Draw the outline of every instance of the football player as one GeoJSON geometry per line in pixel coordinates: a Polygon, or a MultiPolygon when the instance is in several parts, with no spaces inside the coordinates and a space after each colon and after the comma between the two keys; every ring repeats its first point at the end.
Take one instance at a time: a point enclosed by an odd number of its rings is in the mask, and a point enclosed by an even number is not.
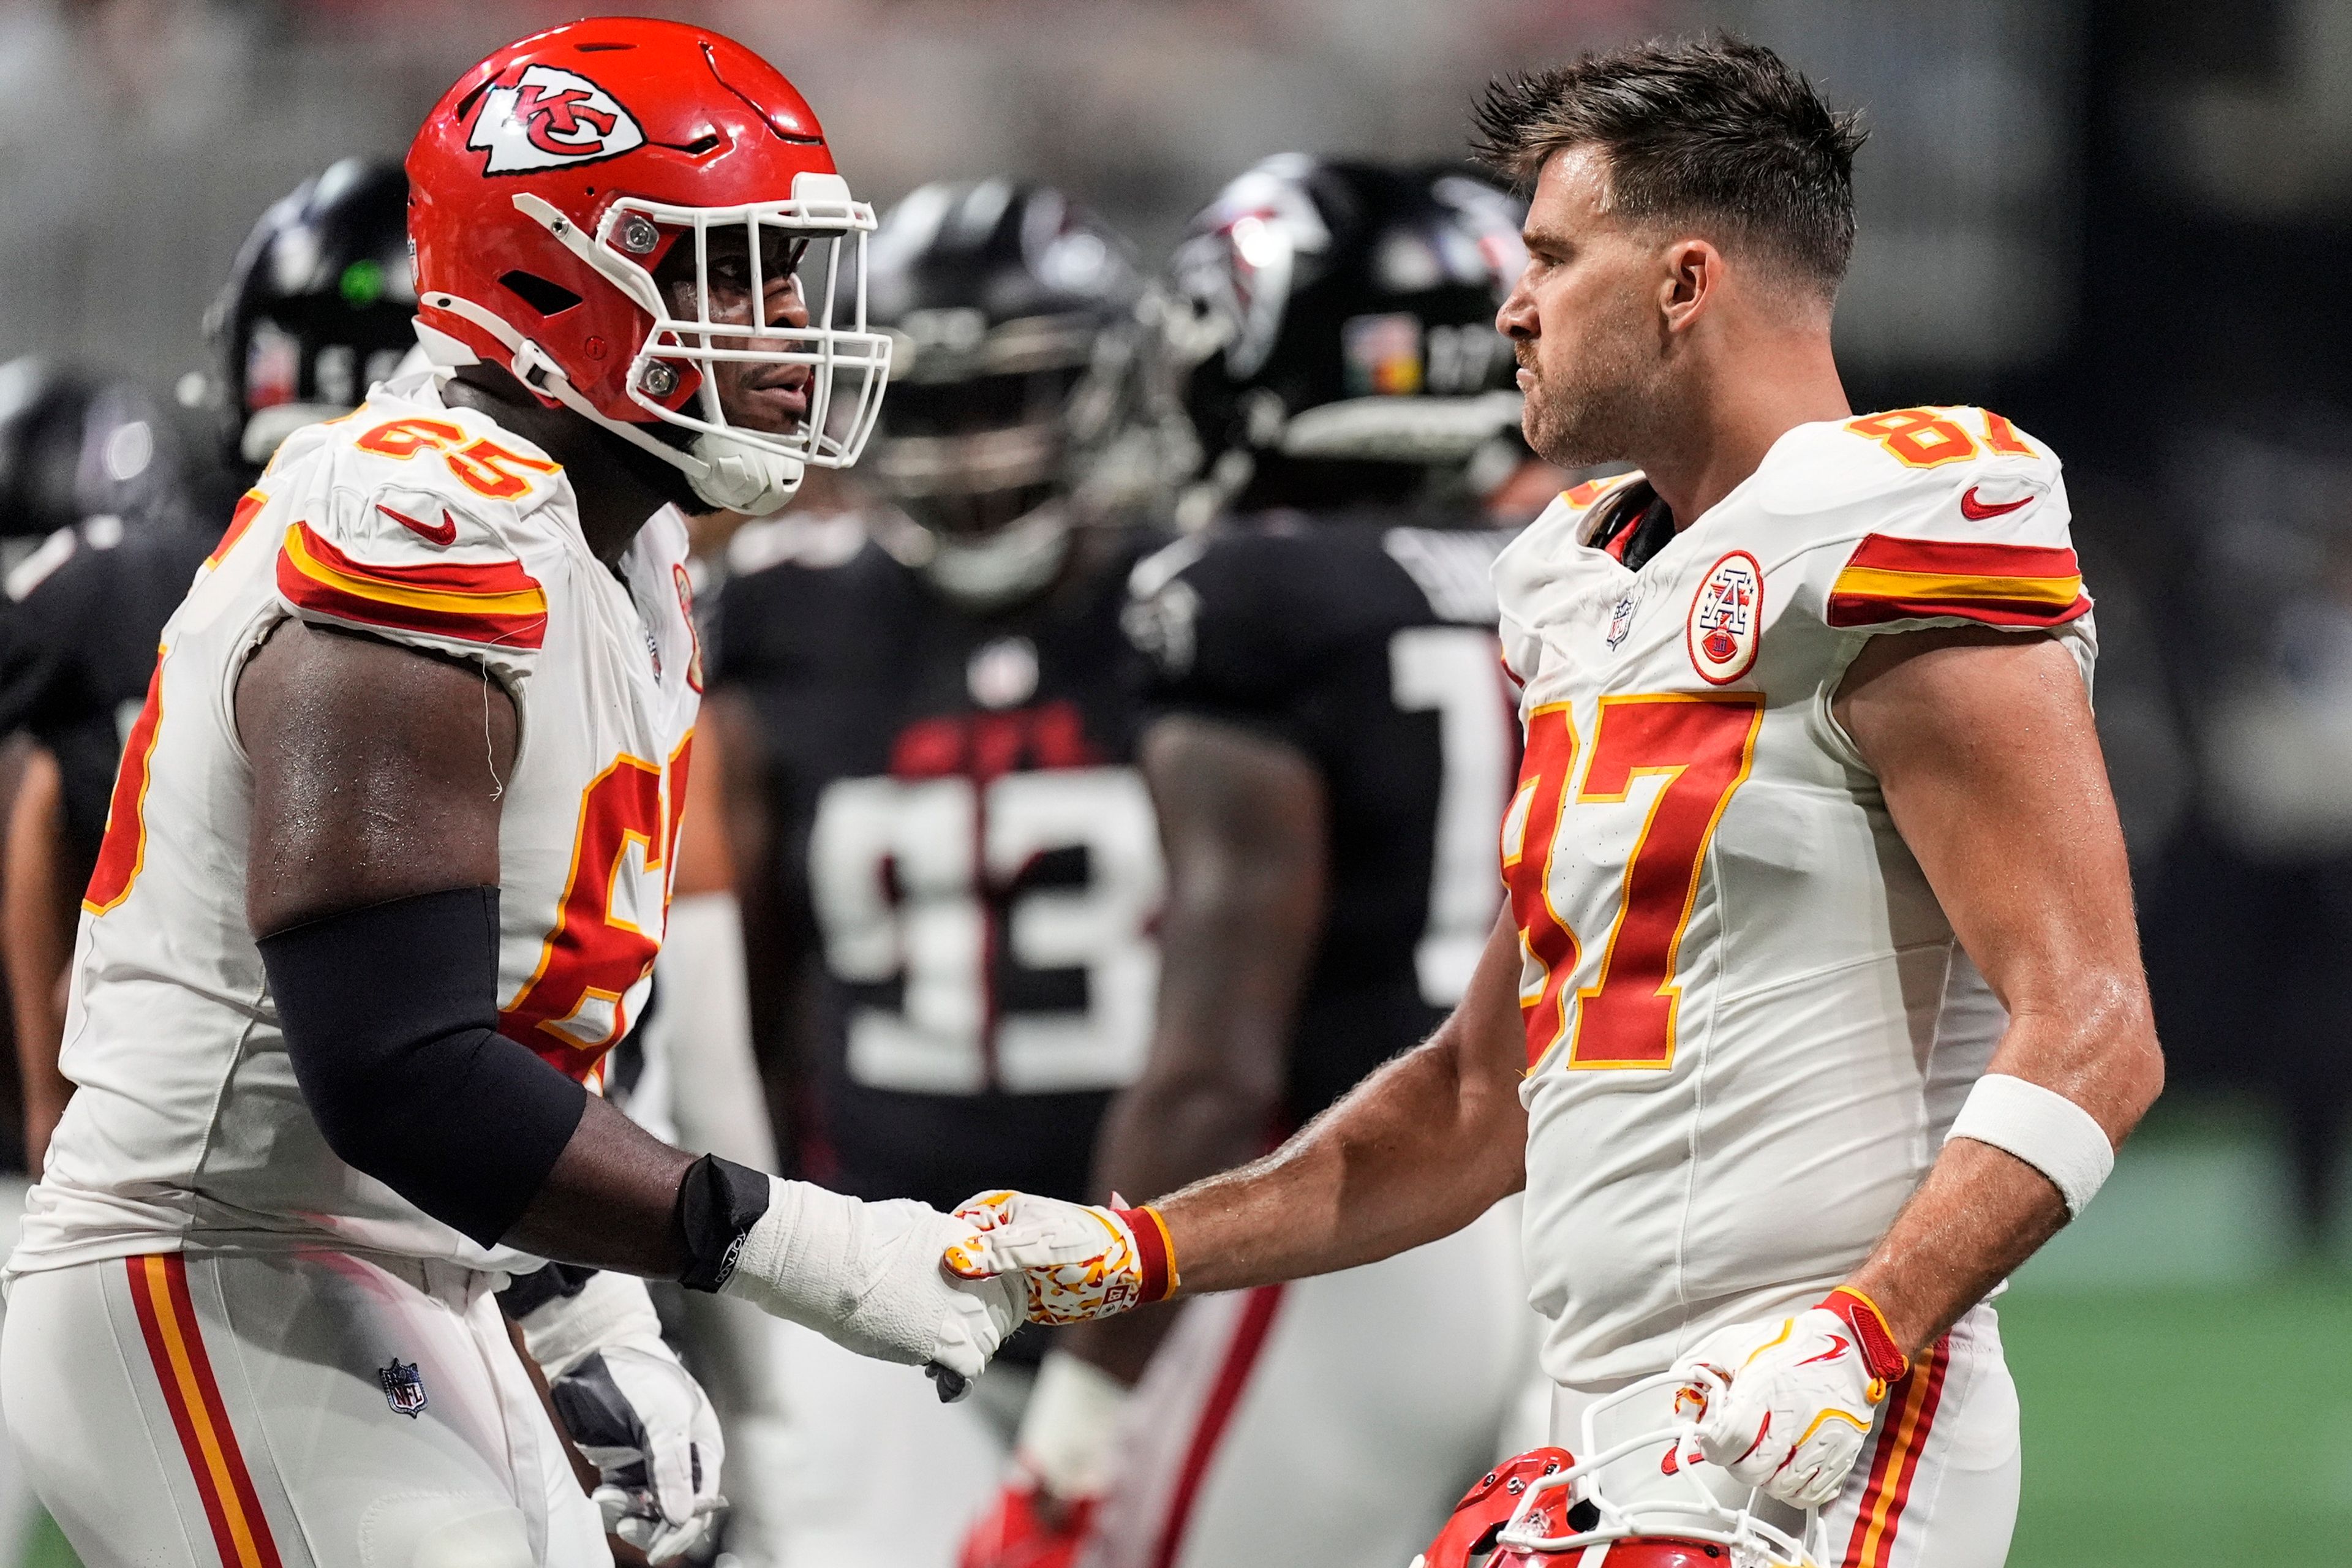
{"type": "MultiPolygon", "coordinates": [[[[1171,864],[1158,1018],[1143,1079],[1118,1099],[1097,1152],[1096,1191],[1163,1192],[1257,1153],[1432,1031],[1459,998],[1498,902],[1490,851],[1517,759],[1487,574],[1509,533],[1485,526],[1478,489],[1517,471],[1518,405],[1507,348],[1489,323],[1517,268],[1517,204],[1466,170],[1415,171],[1280,155],[1245,172],[1195,218],[1175,256],[1160,351],[1201,453],[1184,508],[1216,522],[1141,563],[1128,626],[1152,663],[1151,717],[1139,750],[1171,864]]],[[[1402,1561],[1497,1452],[1508,1411],[1535,1370],[1511,1215],[1501,1209],[1458,1237],[1363,1269],[1193,1305],[1153,1359],[1171,1317],[1161,1310],[1072,1331],[1047,1361],[1020,1434],[1018,1472],[968,1543],[967,1564],[1033,1563],[1055,1541],[1087,1562],[1200,1565],[1269,1556],[1299,1563],[1402,1561]],[[1301,1486],[1298,1455],[1335,1472],[1381,1475],[1379,1488],[1301,1486]]]]}
{"type": "Polygon", "coordinates": [[[408,180],[397,162],[352,157],[340,160],[267,209],[245,241],[205,324],[217,363],[205,401],[215,413],[230,458],[254,473],[269,461],[285,437],[302,426],[347,415],[375,384],[391,378],[417,349],[412,323],[416,301],[406,226],[408,180]]]}
{"type": "MultiPolygon", "coordinates": [[[[5,882],[0,882],[0,949],[5,951],[25,1093],[25,1141],[28,1168],[37,1172],[70,1088],[57,1066],[79,894],[98,857],[126,727],[138,711],[155,658],[157,637],[218,533],[205,531],[173,417],[135,384],[87,383],[20,361],[0,375],[44,382],[35,398],[70,436],[60,455],[62,520],[8,575],[5,638],[0,638],[0,735],[26,730],[33,741],[21,787],[10,805],[5,882]]],[[[16,467],[39,468],[39,455],[13,438],[38,421],[18,418],[5,424],[16,467]]],[[[20,528],[51,510],[29,504],[9,513],[20,528]]]]}
{"type": "MultiPolygon", "coordinates": [[[[1132,760],[1139,684],[1118,625],[1128,572],[1155,540],[1126,523],[1131,502],[1149,491],[1151,433],[1128,417],[1144,286],[1123,239],[1078,203],[1049,187],[996,179],[923,186],[886,215],[870,250],[872,309],[898,340],[888,404],[859,479],[879,493],[855,521],[756,525],[733,552],[748,567],[766,550],[784,557],[732,577],[722,595],[711,657],[737,771],[755,988],[770,1031],[796,1036],[788,1069],[799,1172],[860,1197],[954,1204],[991,1170],[1017,1168],[1035,1189],[1081,1197],[1101,1109],[1142,1061],[1157,965],[1149,929],[1160,900],[1160,862],[1150,803],[1132,760]]],[[[948,1411],[810,1334],[794,1334],[786,1370],[800,1439],[790,1478],[794,1563],[844,1561],[885,1538],[906,1561],[944,1563],[1003,1467],[1005,1426],[948,1411]]],[[[972,1408],[1014,1409],[1036,1352],[1013,1347],[972,1408]]]]}
{"type": "MultiPolygon", "coordinates": [[[[1510,900],[1450,1021],[1267,1159],[1139,1210],[991,1195],[957,1259],[974,1275],[1023,1267],[1036,1317],[1082,1318],[1173,1292],[1229,1290],[1357,1266],[1456,1230],[1525,1184],[1527,1259],[1561,1436],[1613,1391],[1657,1378],[1613,1415],[1640,1431],[1686,1419],[1689,1440],[1645,1469],[1654,1487],[1681,1486],[1684,1470],[1815,1523],[1847,1564],[1985,1568],[2003,1561],[2019,1491],[2017,1405],[1989,1296],[2091,1197],[2162,1081],[2117,825],[2087,704],[2095,640],[2055,457],[2005,418],[1974,406],[1851,411],[1831,351],[1832,304],[1852,246],[1854,127],[1769,50],[1731,39],[1641,46],[1496,84],[1480,114],[1488,156],[1532,186],[1526,268],[1497,320],[1517,353],[1530,445],[1562,466],[1625,458],[1642,471],[1569,491],[1496,562],[1505,651],[1519,693],[1526,756],[1500,844],[1510,900]]],[[[1628,1531],[1622,1507],[1573,1548],[1628,1531]]]]}
{"type": "Polygon", "coordinates": [[[850,197],[807,104],[776,70],[728,38],[681,24],[609,18],[560,26],[495,52],[433,109],[408,155],[421,338],[436,368],[382,385],[351,416],[288,437],[166,628],[86,899],[62,1065],[77,1084],[15,1252],[0,1364],[8,1422],[44,1500],[88,1562],[611,1561],[603,1510],[584,1494],[491,1292],[547,1258],[604,1270],[530,1333],[536,1352],[600,1358],[615,1382],[677,1382],[638,1275],[740,1297],[887,1360],[936,1364],[943,1389],[977,1375],[1016,1312],[1009,1290],[973,1291],[942,1275],[935,1250],[960,1227],[919,1203],[872,1205],[667,1146],[593,1094],[602,1057],[643,1002],[662,930],[702,674],[684,583],[684,528],[658,508],[773,510],[808,466],[853,462],[887,366],[887,339],[865,330],[859,260],[871,211],[850,197]]]}
{"type": "MultiPolygon", "coordinates": [[[[405,222],[406,180],[396,164],[344,159],[272,205],[247,238],[205,324],[217,361],[213,375],[194,378],[220,425],[220,460],[184,448],[174,420],[129,384],[100,390],[26,363],[12,371],[47,384],[47,394],[23,397],[9,431],[34,426],[31,410],[50,404],[75,426],[73,448],[62,465],[70,510],[7,584],[16,610],[0,659],[0,732],[28,727],[37,745],[11,815],[0,943],[5,942],[25,1085],[26,1159],[36,1171],[71,1086],[56,1067],[79,897],[96,860],[125,735],[147,689],[159,637],[244,489],[286,434],[304,424],[345,414],[415,345],[405,222]]],[[[14,466],[29,473],[41,465],[26,450],[14,466]]]]}

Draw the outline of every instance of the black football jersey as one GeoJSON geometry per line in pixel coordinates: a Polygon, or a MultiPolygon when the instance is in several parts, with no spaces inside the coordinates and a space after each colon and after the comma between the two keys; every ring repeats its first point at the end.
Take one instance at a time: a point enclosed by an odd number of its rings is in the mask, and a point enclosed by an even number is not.
{"type": "Polygon", "coordinates": [[[1160,540],[1092,535],[1080,545],[1092,562],[1040,600],[989,615],[961,608],[930,591],[915,572],[871,542],[835,565],[792,560],[732,577],[721,591],[708,643],[714,684],[743,695],[755,711],[786,942],[813,951],[822,973],[813,1130],[822,1146],[798,1150],[800,1171],[864,1198],[912,1196],[946,1208],[991,1185],[1083,1198],[1097,1125],[1111,1094],[1139,1072],[1148,1047],[1158,973],[1152,932],[1163,883],[1155,816],[1132,759],[1143,672],[1118,629],[1128,570],[1160,540]]]}
{"type": "Polygon", "coordinates": [[[0,641],[0,734],[25,728],[54,753],[59,763],[67,843],[83,864],[94,862],[101,841],[124,736],[142,704],[155,665],[162,630],[219,535],[170,516],[128,524],[110,516],[95,518],[50,537],[12,574],[7,587],[15,603],[0,641]]]}
{"type": "Polygon", "coordinates": [[[1197,714],[1268,733],[1299,749],[1320,771],[1328,796],[1328,910],[1292,1040],[1286,1108],[1295,1125],[1324,1109],[1377,1065],[1423,1038],[1462,996],[1500,904],[1496,834],[1517,770],[1518,730],[1500,658],[1489,569],[1508,533],[1414,526],[1381,517],[1315,517],[1284,511],[1230,521],[1139,564],[1127,626],[1155,672],[1149,700],[1154,711],[1197,714]]]}

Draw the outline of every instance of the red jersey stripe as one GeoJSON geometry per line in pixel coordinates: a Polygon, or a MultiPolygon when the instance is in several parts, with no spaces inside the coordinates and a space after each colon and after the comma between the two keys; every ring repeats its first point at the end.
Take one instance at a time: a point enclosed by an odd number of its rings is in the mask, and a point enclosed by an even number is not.
{"type": "Polygon", "coordinates": [[[2069,547],[2034,546],[1991,542],[1905,539],[1875,533],[1864,537],[1847,562],[1847,571],[1857,569],[1922,573],[1941,575],[2027,578],[2080,576],[2076,553],[2069,547]]]}
{"type": "Polygon", "coordinates": [[[278,591],[299,609],[360,626],[401,630],[482,645],[536,649],[542,645],[547,617],[545,595],[516,561],[475,564],[446,563],[400,568],[359,565],[299,522],[290,529],[277,563],[278,591]]]}
{"type": "Polygon", "coordinates": [[[292,549],[299,536],[300,548],[313,562],[338,575],[385,587],[463,595],[541,595],[541,586],[514,558],[479,562],[440,560],[401,565],[383,564],[356,561],[302,521],[290,529],[287,545],[292,549]]]}
{"type": "Polygon", "coordinates": [[[2094,606],[2091,599],[2078,591],[2070,603],[2058,604],[2025,599],[1922,596],[1886,597],[1849,594],[1832,594],[1824,616],[1829,626],[1843,628],[1880,625],[1906,619],[1955,617],[1999,626],[2029,627],[2061,626],[2079,617],[2094,606]]]}
{"type": "Polygon", "coordinates": [[[231,520],[219,541],[204,563],[207,568],[218,565],[241,539],[267,500],[267,497],[257,489],[250,489],[241,496],[234,508],[231,520]]]}

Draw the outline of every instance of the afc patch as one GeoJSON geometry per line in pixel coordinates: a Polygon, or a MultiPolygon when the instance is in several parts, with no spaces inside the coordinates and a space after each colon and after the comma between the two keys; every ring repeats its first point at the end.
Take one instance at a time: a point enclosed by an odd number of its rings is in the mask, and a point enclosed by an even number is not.
{"type": "Polygon", "coordinates": [[[427,1405],[427,1398],[416,1363],[401,1362],[395,1357],[383,1368],[377,1370],[377,1378],[394,1412],[415,1418],[427,1405]]]}
{"type": "Polygon", "coordinates": [[[1759,646],[1762,602],[1762,574],[1755,557],[1743,551],[1734,551],[1720,558],[1704,576],[1692,603],[1686,626],[1686,644],[1696,672],[1711,685],[1726,685],[1744,676],[1753,664],[1759,646]]]}

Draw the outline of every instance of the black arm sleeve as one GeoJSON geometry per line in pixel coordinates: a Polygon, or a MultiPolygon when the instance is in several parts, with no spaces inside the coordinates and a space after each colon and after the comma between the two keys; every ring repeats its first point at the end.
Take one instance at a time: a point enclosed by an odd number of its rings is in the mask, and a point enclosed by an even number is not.
{"type": "Polygon", "coordinates": [[[499,891],[467,887],[425,894],[325,917],[261,939],[259,946],[299,1087],[330,1148],[348,1164],[383,1182],[423,1211],[488,1247],[509,1230],[539,1191],[585,1110],[586,1089],[496,1030],[499,891]]]}

